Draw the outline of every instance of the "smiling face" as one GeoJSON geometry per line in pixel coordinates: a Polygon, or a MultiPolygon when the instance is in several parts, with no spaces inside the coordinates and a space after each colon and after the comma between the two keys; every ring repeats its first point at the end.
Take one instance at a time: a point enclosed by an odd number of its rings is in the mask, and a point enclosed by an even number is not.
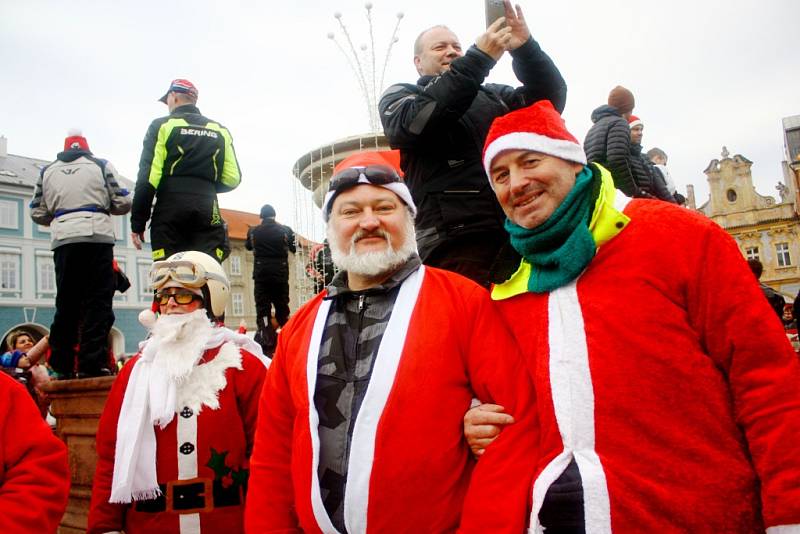
{"type": "Polygon", "coordinates": [[[490,169],[490,176],[499,202],[507,217],[516,224],[528,229],[536,228],[547,220],[566,197],[574,185],[576,176],[584,165],[540,153],[526,150],[509,150],[500,153],[492,162],[490,169]]]}
{"type": "Polygon", "coordinates": [[[380,252],[398,247],[406,241],[405,222],[407,209],[398,196],[386,188],[370,185],[359,185],[339,194],[333,203],[329,225],[330,234],[340,252],[350,252],[359,255],[371,252],[380,252]]]}
{"type": "Polygon", "coordinates": [[[16,338],[14,349],[19,350],[24,353],[34,346],[33,339],[29,335],[25,334],[21,334],[16,338]]]}
{"type": "Polygon", "coordinates": [[[386,188],[372,185],[358,185],[339,194],[334,200],[327,229],[327,235],[331,248],[332,259],[337,266],[348,273],[348,284],[354,289],[361,284],[374,285],[374,278],[389,275],[409,258],[416,250],[413,219],[407,207],[396,194],[386,188]]]}
{"type": "Polygon", "coordinates": [[[435,76],[449,70],[451,61],[464,55],[459,40],[453,32],[444,27],[434,27],[421,35],[418,39],[419,47],[415,53],[414,62],[420,76],[429,75],[435,76]]]}

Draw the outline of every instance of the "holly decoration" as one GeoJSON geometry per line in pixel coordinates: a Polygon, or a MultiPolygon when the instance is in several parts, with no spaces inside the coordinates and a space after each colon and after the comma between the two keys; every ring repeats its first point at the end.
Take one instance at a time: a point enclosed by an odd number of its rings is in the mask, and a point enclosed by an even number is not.
{"type": "Polygon", "coordinates": [[[215,480],[219,480],[223,478],[227,475],[232,472],[232,469],[225,464],[225,459],[229,451],[218,452],[212,446],[211,451],[211,456],[206,465],[214,471],[215,475],[215,480]]]}
{"type": "Polygon", "coordinates": [[[229,451],[222,451],[220,452],[211,447],[211,456],[206,466],[213,470],[215,474],[214,481],[220,481],[223,488],[228,488],[232,486],[245,486],[249,475],[249,470],[244,468],[235,470],[227,466],[225,461],[229,451]]]}

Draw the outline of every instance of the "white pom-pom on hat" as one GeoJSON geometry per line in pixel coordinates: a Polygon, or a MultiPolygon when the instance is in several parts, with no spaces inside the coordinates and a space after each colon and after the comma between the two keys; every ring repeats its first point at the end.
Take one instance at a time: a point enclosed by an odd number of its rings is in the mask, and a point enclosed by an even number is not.
{"type": "Polygon", "coordinates": [[[139,312],[138,319],[140,324],[148,330],[152,330],[156,322],[156,314],[150,309],[146,309],[139,312]]]}

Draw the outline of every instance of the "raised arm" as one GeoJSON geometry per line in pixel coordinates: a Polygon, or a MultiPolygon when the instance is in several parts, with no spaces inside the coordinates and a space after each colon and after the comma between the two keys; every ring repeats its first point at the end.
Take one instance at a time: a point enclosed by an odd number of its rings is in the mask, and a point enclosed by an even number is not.
{"type": "Polygon", "coordinates": [[[509,44],[509,52],[512,57],[512,67],[517,78],[523,85],[513,90],[507,86],[489,86],[499,91],[500,95],[509,107],[516,109],[528,106],[539,100],[550,100],[559,113],[563,112],[566,103],[567,85],[560,72],[552,60],[532,37],[521,8],[518,4],[512,9],[509,1],[505,0],[507,26],[511,29],[512,38],[509,44]]]}
{"type": "Polygon", "coordinates": [[[471,105],[477,94],[481,85],[508,45],[511,29],[501,27],[504,19],[500,18],[486,30],[467,51],[465,55],[451,60],[448,70],[433,78],[423,87],[410,84],[393,85],[386,90],[379,104],[380,117],[387,137],[394,148],[411,148],[421,139],[435,134],[461,118],[471,105]]]}

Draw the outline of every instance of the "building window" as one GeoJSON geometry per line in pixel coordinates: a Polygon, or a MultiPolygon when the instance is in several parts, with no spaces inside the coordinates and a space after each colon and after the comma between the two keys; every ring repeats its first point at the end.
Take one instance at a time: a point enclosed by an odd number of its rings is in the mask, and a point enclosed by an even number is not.
{"type": "Polygon", "coordinates": [[[137,279],[140,298],[145,301],[152,298],[152,292],[149,287],[149,276],[151,265],[151,263],[146,261],[141,261],[137,263],[137,279]]]}
{"type": "Polygon", "coordinates": [[[759,247],[755,246],[756,247],[748,247],[745,249],[745,253],[746,259],[751,260],[760,260],[759,247]]]}
{"type": "Polygon", "coordinates": [[[0,200],[0,228],[17,229],[19,228],[18,209],[18,202],[7,200],[0,200]]]}
{"type": "Polygon", "coordinates": [[[0,253],[0,293],[20,293],[20,253],[0,253]]]}
{"type": "Polygon", "coordinates": [[[37,253],[36,257],[37,279],[37,291],[39,297],[46,296],[52,296],[56,291],[55,273],[52,255],[41,253],[37,253]]]}
{"type": "Polygon", "coordinates": [[[787,149],[790,163],[800,160],[800,128],[795,128],[786,130],[786,137],[787,149]]]}
{"type": "Polygon", "coordinates": [[[115,238],[117,240],[124,240],[125,236],[124,229],[124,217],[120,216],[113,216],[112,219],[114,228],[115,238]]]}
{"type": "Polygon", "coordinates": [[[791,260],[789,251],[789,247],[788,243],[779,243],[774,246],[776,246],[777,262],[779,267],[785,267],[791,265],[791,260]]]}
{"type": "Polygon", "coordinates": [[[727,200],[733,203],[737,200],[737,195],[735,191],[736,190],[730,189],[726,191],[727,200]]]}
{"type": "Polygon", "coordinates": [[[231,293],[232,313],[233,316],[244,316],[244,308],[243,297],[242,293],[231,293]]]}
{"type": "Polygon", "coordinates": [[[240,256],[236,255],[230,255],[230,274],[233,275],[237,275],[237,276],[242,274],[241,269],[241,260],[240,256]]]}

